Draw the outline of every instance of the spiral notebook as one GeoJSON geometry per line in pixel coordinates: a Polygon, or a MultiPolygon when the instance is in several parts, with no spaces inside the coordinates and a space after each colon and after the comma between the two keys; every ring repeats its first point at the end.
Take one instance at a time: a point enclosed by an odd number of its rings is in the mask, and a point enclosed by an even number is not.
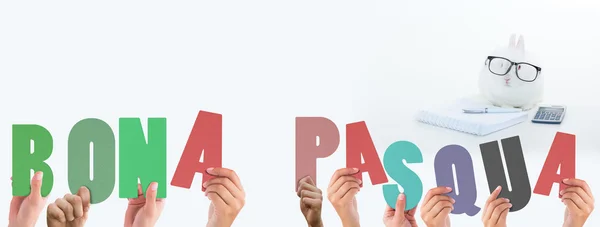
{"type": "Polygon", "coordinates": [[[505,129],[525,121],[528,119],[528,112],[525,111],[516,113],[499,113],[477,114],[469,114],[463,113],[463,108],[482,108],[489,107],[493,108],[493,106],[489,104],[480,103],[466,99],[462,99],[454,103],[447,106],[422,110],[417,114],[416,119],[421,122],[432,125],[475,135],[482,136],[505,129]]]}

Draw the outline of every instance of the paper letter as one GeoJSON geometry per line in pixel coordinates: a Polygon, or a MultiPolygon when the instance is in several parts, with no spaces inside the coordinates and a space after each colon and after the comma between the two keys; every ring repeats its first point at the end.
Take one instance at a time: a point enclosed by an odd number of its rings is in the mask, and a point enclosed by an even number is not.
{"type": "Polygon", "coordinates": [[[142,127],[140,118],[120,118],[119,123],[119,198],[138,198],[138,178],[145,196],[149,184],[153,182],[158,182],[157,198],[166,198],[167,194],[166,156],[167,148],[166,142],[167,138],[166,129],[166,118],[149,118],[147,130],[148,139],[147,140],[142,127]]]}
{"type": "MultiPolygon", "coordinates": [[[[557,132],[537,182],[533,192],[537,194],[549,196],[553,183],[559,183],[560,187],[559,191],[566,189],[566,185],[561,181],[566,178],[575,178],[576,157],[576,137],[575,135],[557,132]],[[560,174],[556,173],[560,167],[560,174]]],[[[559,198],[562,197],[559,193],[559,198]]]]}
{"type": "MultiPolygon", "coordinates": [[[[172,180],[170,185],[190,189],[195,173],[203,173],[202,182],[203,183],[214,177],[206,173],[206,169],[221,167],[222,163],[222,115],[203,111],[199,111],[195,122],[172,180]],[[200,157],[204,154],[204,162],[200,162],[200,157]]],[[[205,192],[205,187],[201,189],[205,192]]]]}
{"type": "Polygon", "coordinates": [[[320,117],[296,117],[296,166],[295,189],[297,191],[299,180],[309,175],[316,183],[317,179],[317,172],[316,168],[317,164],[317,158],[325,158],[333,154],[337,149],[339,145],[340,137],[338,129],[334,122],[326,118],[320,117]]]}
{"type": "MultiPolygon", "coordinates": [[[[423,185],[418,175],[406,166],[403,162],[404,159],[408,163],[423,163],[423,158],[420,149],[413,143],[406,141],[399,141],[392,144],[387,148],[383,158],[384,167],[390,177],[400,185],[403,187],[406,198],[406,206],[405,210],[409,210],[417,206],[422,196],[423,190],[423,185]]],[[[395,208],[396,201],[400,192],[397,184],[387,184],[382,187],[385,200],[390,207],[395,208]]]]}
{"type": "Polygon", "coordinates": [[[453,214],[460,214],[465,213],[469,216],[475,216],[480,210],[480,208],[474,205],[477,199],[477,193],[472,159],[469,153],[464,147],[457,145],[449,145],[442,148],[436,155],[434,163],[437,185],[440,186],[450,187],[454,190],[447,195],[455,199],[454,209],[452,211],[453,214]],[[453,169],[453,164],[456,172],[456,176],[454,176],[453,169]],[[454,184],[454,177],[456,177],[457,185],[454,184]]]}
{"type": "Polygon", "coordinates": [[[40,125],[13,125],[12,130],[12,193],[15,196],[27,196],[30,194],[31,170],[38,171],[42,171],[44,174],[41,191],[42,197],[46,197],[51,192],[53,185],[53,173],[51,168],[45,161],[51,156],[53,148],[53,140],[49,131],[40,125]],[[34,146],[31,148],[32,142],[34,146]]]}
{"type": "Polygon", "coordinates": [[[348,168],[357,168],[361,171],[354,176],[361,180],[362,180],[362,173],[368,173],[371,180],[372,185],[375,185],[388,182],[387,176],[382,165],[375,147],[373,143],[367,127],[364,121],[348,124],[346,125],[346,164],[348,168]],[[361,164],[361,155],[365,162],[361,164]]]}
{"type": "Polygon", "coordinates": [[[508,198],[512,204],[510,212],[518,211],[525,207],[528,203],[531,197],[531,188],[519,136],[515,136],[501,140],[504,156],[506,160],[506,164],[509,178],[512,187],[509,189],[507,180],[505,176],[505,172],[498,142],[496,141],[480,144],[480,148],[488,182],[490,193],[498,186],[502,186],[502,190],[498,197],[508,198]]]}
{"type": "Polygon", "coordinates": [[[113,191],[115,184],[115,139],[114,134],[110,126],[105,122],[99,119],[83,119],[74,125],[69,134],[68,141],[68,182],[71,193],[76,194],[81,186],[86,186],[92,195],[91,200],[91,204],[97,204],[102,202],[109,198],[113,191]],[[93,162],[93,176],[90,176],[90,168],[93,162]],[[94,152],[92,158],[90,152],[94,152]]]}

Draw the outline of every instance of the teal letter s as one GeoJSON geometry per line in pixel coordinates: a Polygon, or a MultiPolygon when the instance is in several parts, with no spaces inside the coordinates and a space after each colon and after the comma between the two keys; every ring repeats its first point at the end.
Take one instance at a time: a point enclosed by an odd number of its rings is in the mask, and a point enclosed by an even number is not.
{"type": "MultiPolygon", "coordinates": [[[[420,149],[413,143],[406,141],[397,141],[387,148],[383,158],[383,164],[386,171],[389,176],[400,185],[403,187],[406,198],[406,206],[405,210],[409,210],[417,206],[421,198],[423,191],[423,186],[422,182],[417,174],[404,165],[403,160],[406,160],[407,163],[423,163],[423,158],[420,149]]],[[[387,184],[382,187],[385,200],[389,206],[395,209],[395,204],[400,192],[396,184],[387,184]]]]}

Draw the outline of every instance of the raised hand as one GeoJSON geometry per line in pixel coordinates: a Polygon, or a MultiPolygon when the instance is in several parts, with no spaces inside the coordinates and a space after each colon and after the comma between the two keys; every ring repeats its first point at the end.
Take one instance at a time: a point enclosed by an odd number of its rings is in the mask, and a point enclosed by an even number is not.
{"type": "Polygon", "coordinates": [[[13,196],[10,206],[9,217],[9,227],[34,227],[41,212],[44,208],[47,199],[42,197],[41,194],[42,181],[43,177],[43,172],[36,172],[31,182],[31,193],[27,196],[13,196]]]}
{"type": "Polygon", "coordinates": [[[88,213],[90,206],[90,191],[85,187],[81,187],[76,195],[66,194],[63,198],[59,198],[53,203],[48,206],[47,211],[47,227],[83,227],[88,219],[88,213]]]}
{"type": "Polygon", "coordinates": [[[455,202],[455,200],[449,196],[443,194],[451,192],[453,188],[445,187],[435,187],[437,188],[430,189],[424,198],[422,205],[420,209],[421,213],[421,217],[425,223],[427,227],[450,227],[451,225],[449,215],[454,208],[453,206],[455,202]]]}
{"type": "Polygon", "coordinates": [[[335,171],[330,181],[327,191],[328,200],[330,201],[341,220],[344,227],[349,227],[360,226],[359,215],[357,211],[357,201],[355,197],[360,190],[361,181],[352,175],[359,172],[359,170],[355,168],[343,168],[335,171]]]}
{"type": "Polygon", "coordinates": [[[211,202],[209,209],[209,214],[207,227],[230,227],[245,204],[245,193],[239,178],[236,173],[232,170],[224,168],[209,168],[205,171],[214,177],[216,177],[205,182],[202,187],[206,188],[205,194],[211,202]]]}
{"type": "Polygon", "coordinates": [[[142,192],[142,187],[138,183],[138,198],[128,199],[129,201],[125,216],[125,227],[153,227],[157,222],[164,207],[165,201],[164,199],[156,199],[158,186],[157,182],[152,182],[148,187],[146,191],[146,196],[144,199],[144,195],[142,192]]]}
{"type": "Polygon", "coordinates": [[[405,211],[406,205],[406,196],[402,193],[400,193],[397,199],[396,204],[394,209],[387,205],[385,210],[383,220],[386,227],[418,227],[416,220],[414,216],[416,211],[416,207],[408,211],[405,211]]]}
{"type": "Polygon", "coordinates": [[[507,216],[512,205],[509,200],[510,199],[504,198],[497,198],[503,188],[499,185],[491,194],[487,200],[483,212],[482,220],[485,227],[506,227],[507,216]]]}
{"type": "Polygon", "coordinates": [[[563,227],[582,227],[594,209],[595,200],[593,196],[590,188],[586,182],[582,180],[576,179],[564,179],[563,181],[568,187],[559,193],[562,195],[562,201],[566,206],[564,217],[564,222],[563,227]]]}
{"type": "Polygon", "coordinates": [[[306,220],[309,227],[322,227],[323,223],[321,218],[322,198],[322,191],[316,187],[316,185],[309,175],[299,181],[299,187],[297,191],[297,194],[300,199],[300,208],[306,220]]]}

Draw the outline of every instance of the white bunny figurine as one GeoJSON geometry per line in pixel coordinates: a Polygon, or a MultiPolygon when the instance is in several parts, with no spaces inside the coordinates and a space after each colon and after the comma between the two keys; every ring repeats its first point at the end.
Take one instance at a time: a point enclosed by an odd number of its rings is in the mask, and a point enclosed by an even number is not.
{"type": "Polygon", "coordinates": [[[524,37],[520,36],[518,42],[515,43],[516,35],[513,34],[510,38],[508,47],[499,48],[494,51],[492,55],[488,56],[481,70],[479,78],[479,88],[484,97],[495,106],[515,108],[520,108],[524,110],[528,110],[532,108],[542,101],[544,80],[541,69],[537,62],[530,54],[525,51],[524,44],[524,37]]]}

